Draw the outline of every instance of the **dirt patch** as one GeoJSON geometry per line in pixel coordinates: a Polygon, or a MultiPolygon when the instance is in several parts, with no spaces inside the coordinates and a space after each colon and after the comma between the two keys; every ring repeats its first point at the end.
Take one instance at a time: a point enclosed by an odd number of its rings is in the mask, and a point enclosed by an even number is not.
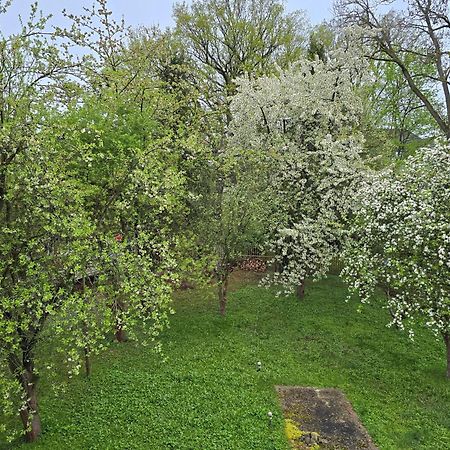
{"type": "Polygon", "coordinates": [[[280,398],[285,417],[286,433],[294,449],[304,450],[313,449],[356,450],[366,449],[377,450],[370,437],[343,393],[337,389],[317,389],[309,387],[301,387],[277,386],[276,389],[280,398]]]}
{"type": "Polygon", "coordinates": [[[250,284],[256,285],[263,278],[265,274],[256,272],[247,271],[236,269],[230,274],[229,283],[229,290],[234,291],[239,289],[243,286],[250,284]]]}

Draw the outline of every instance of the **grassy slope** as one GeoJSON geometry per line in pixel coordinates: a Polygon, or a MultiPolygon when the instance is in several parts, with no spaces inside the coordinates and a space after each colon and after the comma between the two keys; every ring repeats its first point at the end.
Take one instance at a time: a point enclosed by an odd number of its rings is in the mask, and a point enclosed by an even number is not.
{"type": "Polygon", "coordinates": [[[380,449],[450,449],[450,384],[444,380],[444,345],[422,332],[412,345],[403,334],[385,328],[386,314],[374,307],[368,307],[364,314],[357,314],[355,304],[344,304],[346,290],[336,277],[308,287],[306,300],[300,304],[292,298],[275,298],[272,292],[248,284],[230,295],[228,315],[224,320],[216,315],[216,300],[212,294],[189,291],[181,294],[176,301],[177,313],[163,339],[168,360],[165,364],[155,355],[130,343],[112,346],[108,353],[95,361],[93,378],[88,382],[81,377],[73,382],[70,390],[61,399],[52,395],[42,396],[41,405],[45,432],[38,445],[23,447],[45,449],[193,449],[242,450],[287,449],[280,409],[273,388],[275,384],[339,387],[345,392],[380,449]],[[274,414],[273,428],[268,427],[267,413],[270,409],[274,414]],[[257,360],[262,361],[263,369],[259,374],[255,368],[257,360]]]}

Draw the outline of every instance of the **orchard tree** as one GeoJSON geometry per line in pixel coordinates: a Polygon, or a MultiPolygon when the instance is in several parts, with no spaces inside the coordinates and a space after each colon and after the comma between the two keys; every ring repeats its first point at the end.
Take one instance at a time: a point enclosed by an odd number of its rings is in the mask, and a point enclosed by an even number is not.
{"type": "MultiPolygon", "coordinates": [[[[187,213],[186,202],[185,177],[177,170],[176,161],[177,156],[169,157],[172,148],[165,138],[161,125],[149,116],[143,115],[133,107],[119,101],[114,95],[108,102],[104,91],[102,98],[86,97],[82,108],[74,107],[62,119],[54,145],[70,157],[72,173],[79,179],[80,190],[86,193],[84,207],[89,214],[98,237],[96,243],[100,255],[106,247],[110,254],[109,261],[103,261],[94,266],[96,273],[109,279],[109,296],[116,321],[115,333],[118,341],[124,341],[126,328],[131,334],[134,326],[145,320],[144,310],[163,316],[162,309],[158,311],[157,304],[169,304],[172,284],[176,282],[177,272],[175,257],[187,236],[174,229],[174,221],[179,224],[187,213]]],[[[143,333],[154,333],[154,327],[143,327],[143,333]]],[[[133,333],[133,337],[141,342],[144,338],[133,333]]]]}
{"type": "MultiPolygon", "coordinates": [[[[73,73],[79,62],[72,62],[68,57],[65,47],[57,46],[51,43],[45,31],[49,17],[42,16],[38,10],[38,6],[35,2],[31,7],[30,17],[23,24],[18,33],[6,37],[0,31],[0,134],[1,143],[0,164],[0,213],[3,219],[8,220],[8,203],[5,199],[7,192],[8,167],[20,153],[28,147],[28,141],[35,131],[38,122],[40,107],[53,100],[55,92],[62,93],[60,89],[67,80],[66,76],[73,73]]],[[[11,3],[1,1],[0,6],[0,14],[6,14],[11,3]]]]}
{"type": "Polygon", "coordinates": [[[263,246],[270,224],[271,191],[265,182],[265,178],[269,170],[267,166],[268,160],[263,160],[257,152],[244,151],[230,146],[222,161],[223,189],[219,203],[214,196],[220,195],[214,192],[203,198],[201,207],[205,209],[202,213],[202,217],[207,218],[198,225],[198,232],[206,241],[204,245],[209,249],[211,254],[216,254],[214,272],[217,283],[220,315],[226,315],[227,297],[229,277],[238,264],[241,256],[246,252],[250,244],[257,242],[263,246]],[[214,208],[218,203],[221,209],[218,213],[214,208]]]}
{"type": "Polygon", "coordinates": [[[413,326],[417,323],[429,328],[445,341],[447,356],[447,378],[450,378],[450,181],[450,152],[447,144],[438,146],[419,150],[415,156],[409,157],[399,171],[387,170],[374,176],[366,182],[358,195],[358,207],[344,252],[346,265],[343,271],[344,280],[348,283],[351,293],[359,294],[361,301],[365,303],[370,301],[379,286],[384,287],[386,298],[382,305],[389,310],[392,316],[391,324],[401,329],[407,328],[413,337],[413,326]]]}
{"type": "MultiPolygon", "coordinates": [[[[170,313],[171,293],[181,271],[196,266],[187,255],[192,237],[183,225],[188,216],[186,170],[197,147],[194,136],[187,133],[174,135],[166,120],[172,113],[171,96],[141,76],[140,65],[131,78],[127,65],[131,62],[117,50],[117,57],[124,58],[122,63],[108,50],[104,50],[104,59],[85,58],[83,71],[73,72],[78,63],[67,62],[54,41],[46,39],[45,20],[38,17],[37,7],[33,7],[32,17],[19,34],[1,40],[1,152],[0,216],[2,221],[0,240],[0,396],[2,415],[20,415],[27,441],[35,441],[41,430],[38,405],[38,377],[50,375],[55,357],[61,358],[70,376],[76,375],[84,363],[89,374],[90,356],[106,347],[112,326],[120,333],[126,330],[133,339],[158,347],[156,340],[170,313]],[[41,354],[39,350],[45,339],[51,340],[51,351],[41,354]],[[66,102],[61,106],[61,95],[66,102]]],[[[80,42],[89,38],[58,29],[58,36],[80,42]]],[[[113,27],[108,10],[101,9],[107,27],[113,27]]],[[[95,39],[91,33],[89,42],[94,49],[95,39]]],[[[99,46],[112,44],[101,40],[99,46]]]]}
{"type": "MultiPolygon", "coordinates": [[[[44,130],[46,113],[58,102],[67,75],[72,74],[78,63],[68,60],[63,47],[58,47],[49,38],[46,32],[47,18],[39,14],[37,4],[32,4],[29,20],[23,22],[19,32],[10,36],[0,35],[0,220],[2,224],[0,242],[0,381],[2,408],[6,413],[11,412],[12,402],[11,391],[16,392],[21,400],[19,411],[28,442],[35,440],[41,431],[37,403],[37,386],[38,374],[35,367],[35,349],[41,332],[48,317],[61,302],[71,294],[71,281],[74,270],[74,262],[67,253],[71,241],[89,233],[76,191],[72,182],[62,179],[59,165],[62,161],[47,145],[44,130]]],[[[0,2],[0,13],[6,13],[10,2],[0,2]]]]}
{"type": "MultiPolygon", "coordinates": [[[[0,237],[0,355],[2,409],[4,414],[20,414],[27,441],[35,441],[41,430],[38,406],[37,387],[41,370],[51,359],[51,353],[40,358],[40,364],[36,364],[36,354],[50,317],[56,331],[60,318],[58,314],[65,311],[77,322],[79,329],[86,326],[87,311],[84,305],[85,299],[75,290],[75,281],[85,268],[84,263],[93,260],[95,253],[92,243],[93,229],[90,218],[84,208],[84,192],[80,191],[78,181],[70,176],[65,155],[52,145],[52,128],[40,112],[40,131],[27,139],[27,148],[20,152],[8,166],[7,181],[7,192],[3,200],[8,204],[7,217],[2,226],[0,237]],[[83,314],[73,316],[75,310],[83,314]]],[[[101,320],[89,316],[90,325],[107,323],[109,319],[101,320]]],[[[63,354],[71,354],[72,347],[60,342],[63,354]]],[[[97,309],[101,309],[99,300],[97,309]]]]}
{"type": "MultiPolygon", "coordinates": [[[[171,42],[170,36],[133,33],[121,22],[115,21],[106,0],[98,0],[91,10],[80,16],[65,13],[73,22],[71,29],[59,31],[78,47],[91,50],[91,58],[83,71],[91,94],[83,100],[85,107],[74,108],[73,125],[70,134],[65,131],[63,141],[76,148],[81,147],[81,156],[87,150],[91,155],[92,160],[87,169],[81,160],[78,168],[80,177],[89,174],[87,188],[94,193],[89,207],[99,228],[111,236],[119,232],[124,242],[122,248],[133,248],[140,258],[146,255],[150,265],[146,267],[146,274],[151,280],[119,267],[120,258],[116,259],[111,283],[115,288],[116,293],[112,308],[116,318],[116,337],[120,342],[125,339],[125,327],[131,332],[134,324],[144,317],[137,301],[133,308],[130,291],[123,291],[122,285],[130,289],[125,280],[139,279],[143,292],[145,286],[167,302],[180,273],[190,264],[190,276],[195,277],[196,269],[202,261],[195,263],[189,254],[194,244],[192,230],[186,224],[190,218],[191,187],[203,149],[196,139],[198,106],[184,77],[184,67],[177,66],[174,61],[168,61],[171,42]]],[[[136,264],[133,269],[144,272],[144,264],[136,264]]]]}
{"type": "Polygon", "coordinates": [[[358,98],[357,80],[361,77],[359,56],[356,51],[341,49],[332,52],[327,63],[319,60],[311,61],[304,59],[290,69],[275,76],[262,77],[254,81],[242,80],[231,106],[234,122],[231,130],[235,144],[245,149],[257,150],[272,162],[266,179],[272,190],[273,231],[270,241],[278,268],[271,280],[291,291],[297,285],[297,295],[303,298],[305,279],[309,277],[316,279],[325,274],[334,258],[339,255],[342,241],[342,231],[350,210],[352,196],[359,178],[358,170],[360,165],[361,138],[357,131],[362,106],[358,98]]]}

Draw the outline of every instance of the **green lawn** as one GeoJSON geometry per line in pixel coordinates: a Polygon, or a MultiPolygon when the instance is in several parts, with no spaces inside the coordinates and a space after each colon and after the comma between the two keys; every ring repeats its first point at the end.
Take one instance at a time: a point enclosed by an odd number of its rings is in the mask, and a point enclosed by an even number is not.
{"type": "Polygon", "coordinates": [[[345,303],[346,289],[335,276],[325,281],[308,286],[306,299],[301,304],[293,298],[275,298],[274,293],[250,284],[245,284],[230,294],[227,318],[217,316],[216,300],[211,292],[186,291],[177,295],[175,304],[177,313],[163,339],[167,363],[154,354],[131,343],[114,344],[109,351],[94,361],[93,375],[90,381],[80,376],[63,396],[42,393],[41,404],[44,433],[38,445],[22,447],[41,449],[175,449],[216,450],[289,449],[283,433],[283,421],[274,389],[276,384],[342,388],[380,449],[450,449],[450,383],[444,379],[444,346],[427,333],[418,333],[414,344],[405,335],[386,327],[386,312],[368,306],[363,314],[356,313],[356,302],[345,303]],[[274,415],[273,427],[268,426],[267,413],[270,409],[274,415]],[[255,371],[257,360],[262,361],[262,372],[255,371]]]}

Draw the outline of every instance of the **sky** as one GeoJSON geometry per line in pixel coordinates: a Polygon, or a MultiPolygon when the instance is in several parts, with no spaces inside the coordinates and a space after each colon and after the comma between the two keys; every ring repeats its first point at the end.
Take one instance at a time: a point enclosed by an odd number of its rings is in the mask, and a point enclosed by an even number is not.
{"type": "MultiPolygon", "coordinates": [[[[109,0],[108,4],[116,17],[124,17],[127,25],[136,26],[143,25],[148,26],[159,25],[163,28],[173,25],[172,12],[173,0],[109,0]]],[[[306,11],[312,24],[316,24],[331,18],[331,12],[333,0],[286,0],[286,7],[288,11],[301,9],[306,11]]],[[[93,0],[39,0],[40,9],[46,14],[53,14],[51,24],[59,26],[66,25],[60,10],[65,8],[70,12],[78,13],[82,11],[82,6],[92,6],[93,0]]],[[[0,30],[4,35],[8,35],[18,30],[18,19],[19,13],[26,19],[32,0],[13,0],[13,4],[9,9],[7,14],[0,15],[0,30]]],[[[0,0],[0,5],[4,4],[4,0],[0,0]]]]}

